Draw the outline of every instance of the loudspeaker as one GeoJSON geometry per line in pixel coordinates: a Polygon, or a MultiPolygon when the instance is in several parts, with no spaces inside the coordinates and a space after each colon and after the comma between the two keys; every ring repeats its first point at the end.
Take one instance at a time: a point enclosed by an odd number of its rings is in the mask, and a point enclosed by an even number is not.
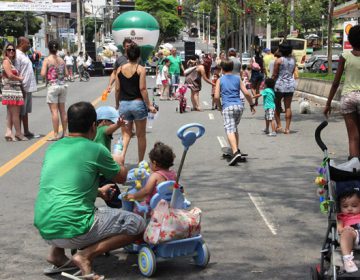
{"type": "Polygon", "coordinates": [[[189,59],[193,59],[195,54],[195,42],[187,41],[184,42],[185,59],[185,63],[187,63],[189,59]]]}

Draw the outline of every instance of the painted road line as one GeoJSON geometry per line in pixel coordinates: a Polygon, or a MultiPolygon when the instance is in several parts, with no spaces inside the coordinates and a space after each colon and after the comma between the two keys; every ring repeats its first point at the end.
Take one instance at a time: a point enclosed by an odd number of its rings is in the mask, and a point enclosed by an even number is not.
{"type": "Polygon", "coordinates": [[[207,106],[209,105],[207,101],[203,101],[203,103],[206,107],[207,106]]]}
{"type": "MultiPolygon", "coordinates": [[[[53,136],[53,131],[52,131],[47,134],[47,135],[40,139],[32,145],[15,157],[0,167],[0,178],[4,175],[19,164],[24,160],[34,153],[40,148],[47,143],[48,143],[48,139],[53,136]]],[[[92,102],[94,106],[101,101],[101,96],[92,102]]],[[[59,128],[59,132],[63,131],[61,126],[60,126],[59,128]]]]}
{"type": "Polygon", "coordinates": [[[268,220],[260,206],[263,202],[261,198],[262,197],[255,197],[250,194],[252,193],[248,193],[248,194],[250,198],[260,215],[264,221],[265,223],[268,227],[273,235],[276,235],[277,233],[277,231],[274,225],[268,221],[268,220]]]}
{"type": "Polygon", "coordinates": [[[227,142],[223,136],[217,136],[217,138],[220,144],[221,148],[228,147],[228,146],[227,142]]]}
{"type": "Polygon", "coordinates": [[[214,114],[210,113],[209,114],[209,118],[210,120],[214,120],[214,114]]]}

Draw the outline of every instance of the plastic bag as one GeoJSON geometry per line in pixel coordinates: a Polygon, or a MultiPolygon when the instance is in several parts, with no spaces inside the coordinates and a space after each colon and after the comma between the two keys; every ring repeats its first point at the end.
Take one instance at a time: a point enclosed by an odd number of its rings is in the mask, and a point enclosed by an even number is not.
{"type": "Polygon", "coordinates": [[[188,238],[194,236],[198,235],[200,233],[201,211],[200,209],[196,207],[189,211],[182,209],[174,209],[170,208],[169,203],[164,200],[161,200],[153,211],[150,221],[144,233],[144,239],[147,243],[152,244],[156,244],[161,243],[172,240],[188,238]]]}

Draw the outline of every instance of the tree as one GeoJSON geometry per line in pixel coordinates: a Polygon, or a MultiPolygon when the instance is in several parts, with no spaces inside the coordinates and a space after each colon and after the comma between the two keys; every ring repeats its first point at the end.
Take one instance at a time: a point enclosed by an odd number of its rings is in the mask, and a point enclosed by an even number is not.
{"type": "Polygon", "coordinates": [[[33,34],[37,33],[41,28],[42,20],[34,15],[33,13],[29,13],[11,11],[9,12],[0,12],[0,36],[10,36],[19,37],[25,35],[24,20],[26,14],[28,21],[28,33],[33,34]]]}
{"type": "Polygon", "coordinates": [[[179,35],[181,29],[184,25],[182,20],[177,14],[177,8],[178,4],[177,0],[136,0],[136,10],[144,11],[149,13],[156,18],[158,22],[160,27],[160,31],[159,42],[162,42],[165,38],[176,37],[179,35]]]}

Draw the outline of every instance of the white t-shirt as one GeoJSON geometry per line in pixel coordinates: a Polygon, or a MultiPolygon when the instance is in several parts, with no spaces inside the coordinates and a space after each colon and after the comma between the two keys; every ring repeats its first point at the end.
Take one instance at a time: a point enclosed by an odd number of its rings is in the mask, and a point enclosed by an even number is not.
{"type": "Polygon", "coordinates": [[[164,65],[161,72],[161,78],[162,82],[164,80],[168,80],[168,72],[169,74],[168,69],[169,68],[165,65],[164,65]]]}
{"type": "Polygon", "coordinates": [[[80,56],[78,56],[76,60],[77,64],[77,66],[79,66],[84,65],[85,61],[85,58],[80,56]]]}
{"type": "Polygon", "coordinates": [[[64,60],[67,66],[72,66],[74,62],[74,58],[71,56],[66,55],[64,58],[64,60]]]}
{"type": "Polygon", "coordinates": [[[18,49],[16,49],[16,55],[15,68],[19,71],[20,75],[24,78],[22,82],[23,87],[26,93],[27,92],[36,92],[37,90],[36,80],[34,72],[32,63],[28,56],[18,49]]]}

